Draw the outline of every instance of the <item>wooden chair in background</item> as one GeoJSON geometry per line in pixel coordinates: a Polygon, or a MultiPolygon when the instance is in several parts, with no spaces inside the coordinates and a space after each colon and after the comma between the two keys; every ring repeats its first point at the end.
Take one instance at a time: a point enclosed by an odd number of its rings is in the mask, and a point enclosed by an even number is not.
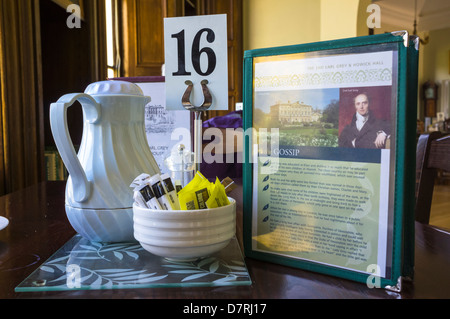
{"type": "Polygon", "coordinates": [[[440,132],[434,132],[420,135],[417,143],[416,162],[416,186],[415,195],[416,199],[415,212],[415,220],[421,223],[429,224],[430,216],[430,212],[433,194],[434,186],[436,179],[438,170],[445,172],[450,172],[450,135],[446,135],[440,132]]]}

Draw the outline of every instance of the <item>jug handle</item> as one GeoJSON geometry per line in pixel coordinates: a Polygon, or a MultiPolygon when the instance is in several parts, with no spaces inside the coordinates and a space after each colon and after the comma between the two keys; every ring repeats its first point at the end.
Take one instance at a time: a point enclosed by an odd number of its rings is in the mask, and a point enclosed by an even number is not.
{"type": "Polygon", "coordinates": [[[83,202],[89,198],[91,191],[91,184],[88,180],[75,151],[69,132],[67,122],[67,109],[77,100],[81,103],[83,110],[86,116],[85,121],[92,123],[99,121],[101,114],[101,108],[94,98],[87,94],[83,93],[73,93],[64,95],[57,102],[50,104],[50,122],[52,134],[61,157],[71,177],[74,191],[74,200],[78,202],[83,202]]]}

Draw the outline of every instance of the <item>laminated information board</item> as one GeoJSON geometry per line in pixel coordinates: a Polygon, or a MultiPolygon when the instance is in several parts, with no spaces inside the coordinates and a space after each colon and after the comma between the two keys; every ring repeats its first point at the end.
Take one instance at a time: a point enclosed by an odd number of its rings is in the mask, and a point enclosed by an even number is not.
{"type": "Polygon", "coordinates": [[[381,287],[400,291],[402,278],[413,276],[415,152],[417,85],[418,37],[409,36],[406,30],[394,33],[291,46],[246,51],[244,55],[244,113],[245,147],[243,175],[244,195],[244,246],[246,256],[363,282],[372,287],[381,287]]]}

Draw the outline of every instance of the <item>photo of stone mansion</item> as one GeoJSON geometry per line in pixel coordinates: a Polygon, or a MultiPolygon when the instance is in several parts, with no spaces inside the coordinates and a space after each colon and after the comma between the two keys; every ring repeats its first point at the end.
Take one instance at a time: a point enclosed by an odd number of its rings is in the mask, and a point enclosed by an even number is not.
{"type": "Polygon", "coordinates": [[[270,106],[270,116],[273,121],[277,121],[283,125],[288,124],[294,124],[309,123],[316,122],[320,120],[322,116],[322,112],[317,109],[313,109],[313,107],[302,102],[297,101],[293,103],[289,101],[286,103],[278,102],[277,104],[270,106]]]}

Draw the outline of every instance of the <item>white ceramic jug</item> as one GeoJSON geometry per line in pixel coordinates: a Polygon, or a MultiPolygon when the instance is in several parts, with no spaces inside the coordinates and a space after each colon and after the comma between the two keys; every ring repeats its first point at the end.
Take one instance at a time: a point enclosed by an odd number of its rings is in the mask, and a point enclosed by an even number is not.
{"type": "Polygon", "coordinates": [[[101,81],[89,85],[84,92],[64,95],[55,103],[50,105],[50,121],[52,133],[58,150],[69,173],[69,177],[66,186],[65,202],[66,214],[73,228],[84,237],[92,241],[113,242],[135,241],[133,234],[133,190],[129,187],[138,174],[145,173],[152,175],[160,172],[146,139],[144,118],[145,106],[150,100],[135,83],[121,81],[101,81]],[[77,156],[68,131],[66,111],[77,100],[82,106],[84,123],[81,144],[77,156]]]}

